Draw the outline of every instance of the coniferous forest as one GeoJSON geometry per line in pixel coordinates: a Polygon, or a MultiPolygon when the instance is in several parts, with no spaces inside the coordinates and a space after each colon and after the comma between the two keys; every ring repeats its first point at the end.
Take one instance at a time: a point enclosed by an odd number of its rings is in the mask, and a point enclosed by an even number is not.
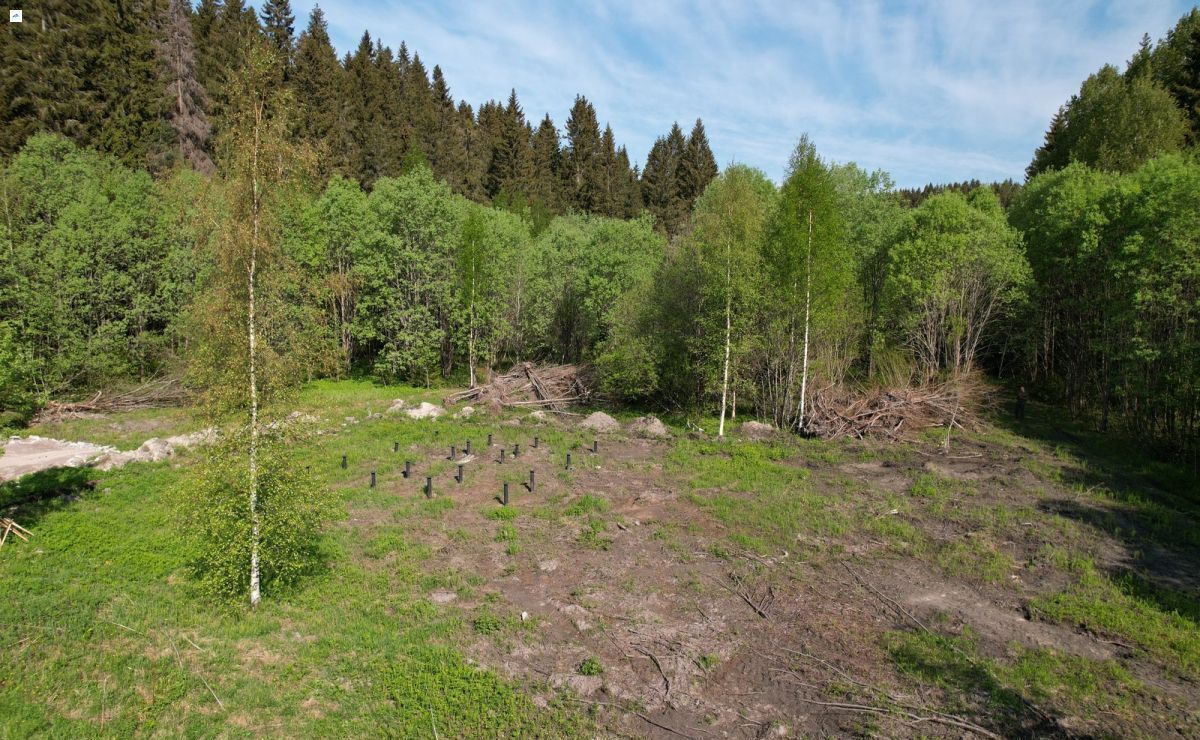
{"type": "Polygon", "coordinates": [[[338,56],[321,8],[300,19],[287,0],[42,0],[0,31],[0,427],[14,442],[96,434],[103,457],[1,479],[0,560],[0,679],[0,735],[246,734],[452,736],[697,736],[703,724],[758,736],[1186,736],[1198,732],[1197,473],[1200,469],[1200,8],[1086,78],[1054,114],[1021,182],[966,180],[899,188],[888,172],[830,158],[801,130],[779,181],[734,159],[719,165],[701,117],[663,124],[643,163],[581,89],[563,121],[524,107],[515,89],[477,105],[458,98],[437,60],[364,31],[356,47],[338,56]],[[203,441],[170,466],[106,468],[143,428],[160,436],[203,428],[203,441]],[[566,365],[576,397],[553,399],[540,383],[566,365]],[[526,372],[531,402],[487,391],[526,372]],[[435,419],[464,387],[478,408],[435,419]],[[820,613],[840,637],[798,626],[799,615],[820,613]],[[476,470],[489,487],[486,500],[462,500],[476,470]],[[81,681],[48,648],[82,656],[81,681]],[[171,408],[136,401],[169,387],[171,408]]]}

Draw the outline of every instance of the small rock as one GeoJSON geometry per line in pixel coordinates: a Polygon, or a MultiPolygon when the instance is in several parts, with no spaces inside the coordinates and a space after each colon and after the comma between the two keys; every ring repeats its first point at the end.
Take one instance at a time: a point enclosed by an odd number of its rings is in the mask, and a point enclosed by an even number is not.
{"type": "Polygon", "coordinates": [[[386,411],[385,413],[392,414],[406,410],[408,406],[407,402],[402,399],[395,399],[386,411]]]}
{"type": "Polygon", "coordinates": [[[750,439],[757,440],[769,439],[774,436],[776,432],[776,428],[770,424],[754,421],[748,421],[741,424],[740,431],[743,436],[750,439]]]}
{"type": "Polygon", "coordinates": [[[527,417],[537,422],[544,422],[548,420],[549,416],[545,411],[541,410],[537,410],[529,414],[527,417]]]}
{"type": "Polygon", "coordinates": [[[543,572],[554,572],[559,566],[559,562],[556,560],[551,559],[551,560],[542,561],[538,563],[539,570],[543,572]]]}
{"type": "Polygon", "coordinates": [[[464,419],[469,418],[475,413],[475,409],[470,406],[464,406],[461,410],[454,415],[454,418],[464,419]]]}
{"type": "Polygon", "coordinates": [[[426,402],[422,402],[418,407],[406,410],[406,415],[414,419],[423,419],[440,417],[446,413],[445,409],[439,406],[426,402]]]}
{"type": "Polygon", "coordinates": [[[443,604],[449,603],[457,599],[457,596],[454,592],[441,590],[439,591],[435,591],[430,594],[430,598],[434,603],[443,604]]]}
{"type": "Polygon", "coordinates": [[[667,428],[660,420],[653,416],[640,417],[631,422],[629,428],[631,432],[637,436],[651,438],[668,438],[671,436],[670,432],[667,428]]]}
{"type": "Polygon", "coordinates": [[[591,414],[578,424],[582,428],[597,432],[612,432],[620,429],[620,424],[612,416],[600,411],[591,414]]]}
{"type": "Polygon", "coordinates": [[[526,611],[522,611],[521,614],[521,618],[522,622],[528,621],[530,617],[529,613],[526,611]]]}

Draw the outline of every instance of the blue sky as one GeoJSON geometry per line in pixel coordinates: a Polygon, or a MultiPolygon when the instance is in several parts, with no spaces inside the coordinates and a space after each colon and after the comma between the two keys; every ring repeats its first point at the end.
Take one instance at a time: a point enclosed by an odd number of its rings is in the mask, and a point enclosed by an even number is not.
{"type": "MultiPolygon", "coordinates": [[[[339,54],[355,47],[364,29],[394,48],[403,40],[429,65],[440,64],[456,98],[475,105],[516,90],[528,117],[536,121],[547,111],[561,129],[576,93],[586,94],[636,162],[643,162],[650,145],[677,120],[687,131],[696,117],[703,117],[718,164],[747,163],[778,180],[797,136],[807,131],[825,157],[889,171],[900,187],[971,178],[1019,180],[1054,111],[1103,63],[1125,64],[1146,31],[1157,40],[1193,5],[1192,0],[1089,2],[1066,0],[924,2],[705,0],[577,0],[324,0],[322,4],[339,54]]],[[[306,24],[312,0],[293,0],[298,33],[306,24]]]]}

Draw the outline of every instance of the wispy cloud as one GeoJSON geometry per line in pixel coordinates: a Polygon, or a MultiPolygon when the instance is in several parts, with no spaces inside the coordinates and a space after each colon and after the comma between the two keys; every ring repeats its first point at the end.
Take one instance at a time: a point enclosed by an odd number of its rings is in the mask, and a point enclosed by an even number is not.
{"type": "MultiPolygon", "coordinates": [[[[456,96],[476,105],[516,89],[530,119],[548,112],[561,127],[576,93],[586,94],[638,162],[653,143],[676,120],[687,129],[696,117],[703,117],[719,163],[748,162],[778,179],[796,137],[807,131],[827,157],[890,171],[901,186],[974,177],[985,179],[1019,178],[1055,109],[1077,90],[1082,79],[1105,63],[1122,64],[1135,50],[1143,32],[1159,38],[1191,4],[1182,0],[1132,0],[1113,2],[1015,0],[1009,3],[955,2],[797,2],[758,0],[577,0],[327,0],[322,4],[340,53],[354,48],[364,28],[391,47],[404,41],[430,65],[440,64],[456,96]]],[[[302,27],[312,2],[293,2],[302,27]]]]}

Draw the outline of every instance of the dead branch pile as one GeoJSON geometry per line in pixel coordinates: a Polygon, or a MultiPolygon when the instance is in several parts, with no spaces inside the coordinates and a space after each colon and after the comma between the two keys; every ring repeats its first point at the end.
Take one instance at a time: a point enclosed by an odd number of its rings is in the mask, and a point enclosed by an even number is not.
{"type": "Polygon", "coordinates": [[[68,418],[82,417],[95,414],[182,404],[188,397],[188,391],[177,378],[160,378],[149,381],[129,390],[121,392],[111,392],[99,391],[87,400],[74,402],[51,401],[35,416],[35,422],[57,421],[68,418]]]}
{"type": "Polygon", "coordinates": [[[466,402],[486,403],[509,407],[542,407],[558,411],[571,404],[585,402],[592,394],[586,378],[588,368],[574,365],[564,365],[536,367],[532,363],[524,362],[515,366],[505,374],[493,377],[489,383],[454,394],[444,399],[444,405],[466,402]]]}
{"type": "Polygon", "coordinates": [[[971,378],[959,379],[913,387],[860,389],[832,388],[814,394],[806,423],[807,431],[825,439],[879,437],[893,440],[930,428],[965,428],[976,424],[978,410],[988,399],[989,390],[982,383],[971,378]]]}

